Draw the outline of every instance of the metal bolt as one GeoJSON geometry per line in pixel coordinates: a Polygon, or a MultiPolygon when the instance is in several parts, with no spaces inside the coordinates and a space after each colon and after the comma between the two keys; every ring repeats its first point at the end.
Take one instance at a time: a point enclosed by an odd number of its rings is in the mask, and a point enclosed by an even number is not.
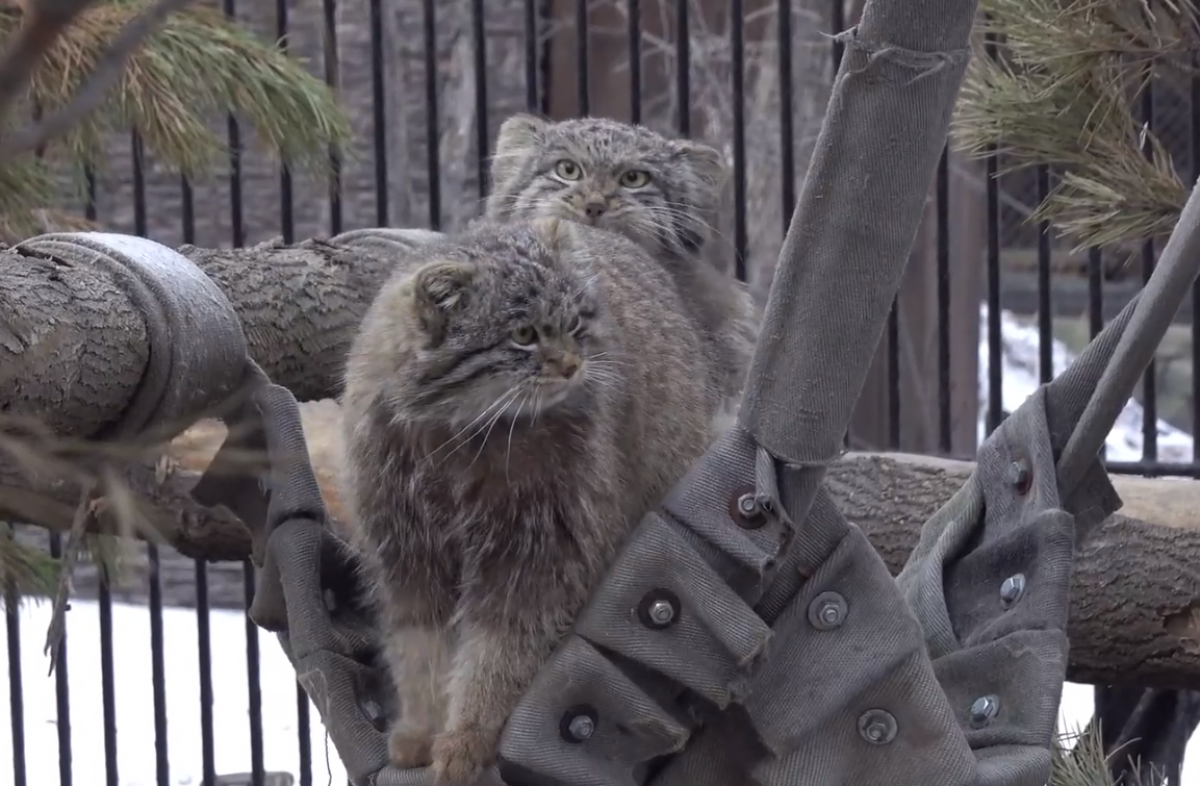
{"type": "Polygon", "coordinates": [[[680,614],[680,602],[678,597],[667,588],[657,588],[646,593],[641,600],[635,610],[636,617],[645,627],[658,630],[666,628],[678,622],[680,614]]]}
{"type": "Polygon", "coordinates": [[[880,709],[871,709],[862,714],[858,721],[858,727],[860,734],[867,742],[878,745],[888,744],[894,739],[897,733],[897,724],[895,718],[887,711],[880,709]]]}
{"type": "Polygon", "coordinates": [[[808,618],[811,625],[818,630],[831,630],[837,628],[844,622],[847,612],[847,603],[841,595],[835,592],[825,592],[818,595],[810,604],[808,611],[808,618]]]}
{"type": "Polygon", "coordinates": [[[665,600],[656,600],[650,606],[648,613],[652,621],[658,625],[665,626],[671,623],[675,615],[675,610],[672,604],[665,600]]]}
{"type": "Polygon", "coordinates": [[[973,725],[980,726],[987,724],[997,713],[999,709],[999,698],[993,695],[987,695],[976,699],[971,705],[969,710],[970,720],[973,725]]]}
{"type": "Polygon", "coordinates": [[[1026,579],[1023,574],[1017,573],[1004,580],[1000,589],[1000,595],[1003,605],[1007,607],[1016,603],[1023,595],[1026,585],[1026,579]]]}
{"type": "Polygon", "coordinates": [[[591,737],[595,730],[595,723],[592,718],[584,714],[580,714],[571,719],[568,726],[568,731],[574,740],[581,742],[591,737]]]}
{"type": "Polygon", "coordinates": [[[737,504],[739,513],[746,518],[752,518],[758,516],[761,512],[761,508],[759,503],[755,494],[751,493],[741,495],[738,499],[737,504]]]}
{"type": "Polygon", "coordinates": [[[1024,459],[1020,459],[1011,463],[1008,470],[1008,482],[1016,489],[1018,493],[1023,494],[1028,488],[1031,475],[1031,471],[1027,463],[1024,459]]]}

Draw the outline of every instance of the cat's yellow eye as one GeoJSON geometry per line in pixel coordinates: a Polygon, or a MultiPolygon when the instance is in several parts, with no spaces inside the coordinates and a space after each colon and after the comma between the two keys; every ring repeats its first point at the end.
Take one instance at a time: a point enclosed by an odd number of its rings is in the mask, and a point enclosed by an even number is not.
{"type": "Polygon", "coordinates": [[[631,189],[637,189],[648,185],[651,179],[649,173],[643,170],[629,170],[620,175],[620,186],[631,189]]]}
{"type": "Polygon", "coordinates": [[[562,159],[557,162],[554,169],[556,176],[565,181],[574,181],[580,179],[582,175],[582,169],[576,162],[566,159],[562,159]]]}
{"type": "Polygon", "coordinates": [[[511,340],[516,344],[520,346],[529,346],[536,342],[538,336],[536,330],[530,326],[522,326],[513,330],[511,334],[511,340]]]}

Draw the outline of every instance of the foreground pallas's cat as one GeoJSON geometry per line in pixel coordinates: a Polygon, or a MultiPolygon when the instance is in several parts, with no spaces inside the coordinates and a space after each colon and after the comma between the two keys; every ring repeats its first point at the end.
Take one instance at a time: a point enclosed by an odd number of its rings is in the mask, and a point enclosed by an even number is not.
{"type": "Polygon", "coordinates": [[[349,357],[343,405],[347,446],[347,489],[353,512],[354,540],[380,613],[386,655],[402,704],[389,738],[392,760],[399,766],[432,764],[438,783],[466,784],[492,762],[503,724],[531,679],[570,625],[626,534],[702,454],[709,442],[709,424],[720,401],[696,325],[687,314],[670,275],[624,237],[568,221],[544,220],[506,225],[486,224],[416,250],[381,291],[366,315],[349,357]]]}

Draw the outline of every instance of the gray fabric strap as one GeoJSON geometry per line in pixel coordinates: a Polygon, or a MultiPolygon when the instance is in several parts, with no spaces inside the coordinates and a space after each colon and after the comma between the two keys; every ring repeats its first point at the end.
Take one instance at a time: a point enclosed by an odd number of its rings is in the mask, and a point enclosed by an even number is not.
{"type": "Polygon", "coordinates": [[[100,440],[140,438],[149,441],[168,440],[187,428],[197,419],[228,403],[242,381],[242,362],[248,347],[239,319],[224,293],[191,260],[156,242],[134,236],[96,232],[44,234],[19,243],[15,249],[26,255],[52,258],[61,264],[94,266],[105,269],[138,310],[146,324],[150,359],[138,390],[119,420],[88,436],[100,440]]]}
{"type": "Polygon", "coordinates": [[[770,453],[793,464],[825,464],[840,454],[844,433],[903,274],[946,134],[952,109],[969,57],[968,38],[976,3],[959,0],[921,0],[917,2],[868,2],[860,26],[840,37],[847,48],[805,182],[784,245],[764,316],[761,332],[738,419],[770,453]]]}

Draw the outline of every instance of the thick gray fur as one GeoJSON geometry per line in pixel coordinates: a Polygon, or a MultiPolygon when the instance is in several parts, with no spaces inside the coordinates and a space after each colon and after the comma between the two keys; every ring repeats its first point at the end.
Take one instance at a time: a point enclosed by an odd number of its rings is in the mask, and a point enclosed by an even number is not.
{"type": "Polygon", "coordinates": [[[386,656],[403,708],[391,731],[391,757],[399,767],[431,763],[438,783],[467,783],[493,760],[501,727],[535,673],[574,619],[628,532],[703,453],[721,396],[711,383],[709,358],[670,276],[639,247],[620,236],[557,218],[507,224],[481,224],[458,236],[415,249],[370,307],[349,357],[343,405],[347,454],[346,487],[353,513],[354,539],[381,614],[386,656]],[[525,347],[529,327],[540,331],[538,341],[525,347]]]}
{"type": "Polygon", "coordinates": [[[492,190],[486,202],[486,216],[497,220],[560,217],[621,233],[651,253],[671,273],[693,318],[700,324],[725,400],[722,409],[726,418],[735,413],[758,334],[759,314],[746,287],[709,264],[699,255],[709,236],[727,174],[721,154],[713,148],[687,139],[670,139],[644,127],[604,118],[580,118],[555,122],[519,113],[507,119],[500,128],[491,165],[492,190]],[[637,171],[646,175],[644,184],[622,180],[637,171]],[[576,165],[566,179],[559,168],[564,161],[576,165]]]}

